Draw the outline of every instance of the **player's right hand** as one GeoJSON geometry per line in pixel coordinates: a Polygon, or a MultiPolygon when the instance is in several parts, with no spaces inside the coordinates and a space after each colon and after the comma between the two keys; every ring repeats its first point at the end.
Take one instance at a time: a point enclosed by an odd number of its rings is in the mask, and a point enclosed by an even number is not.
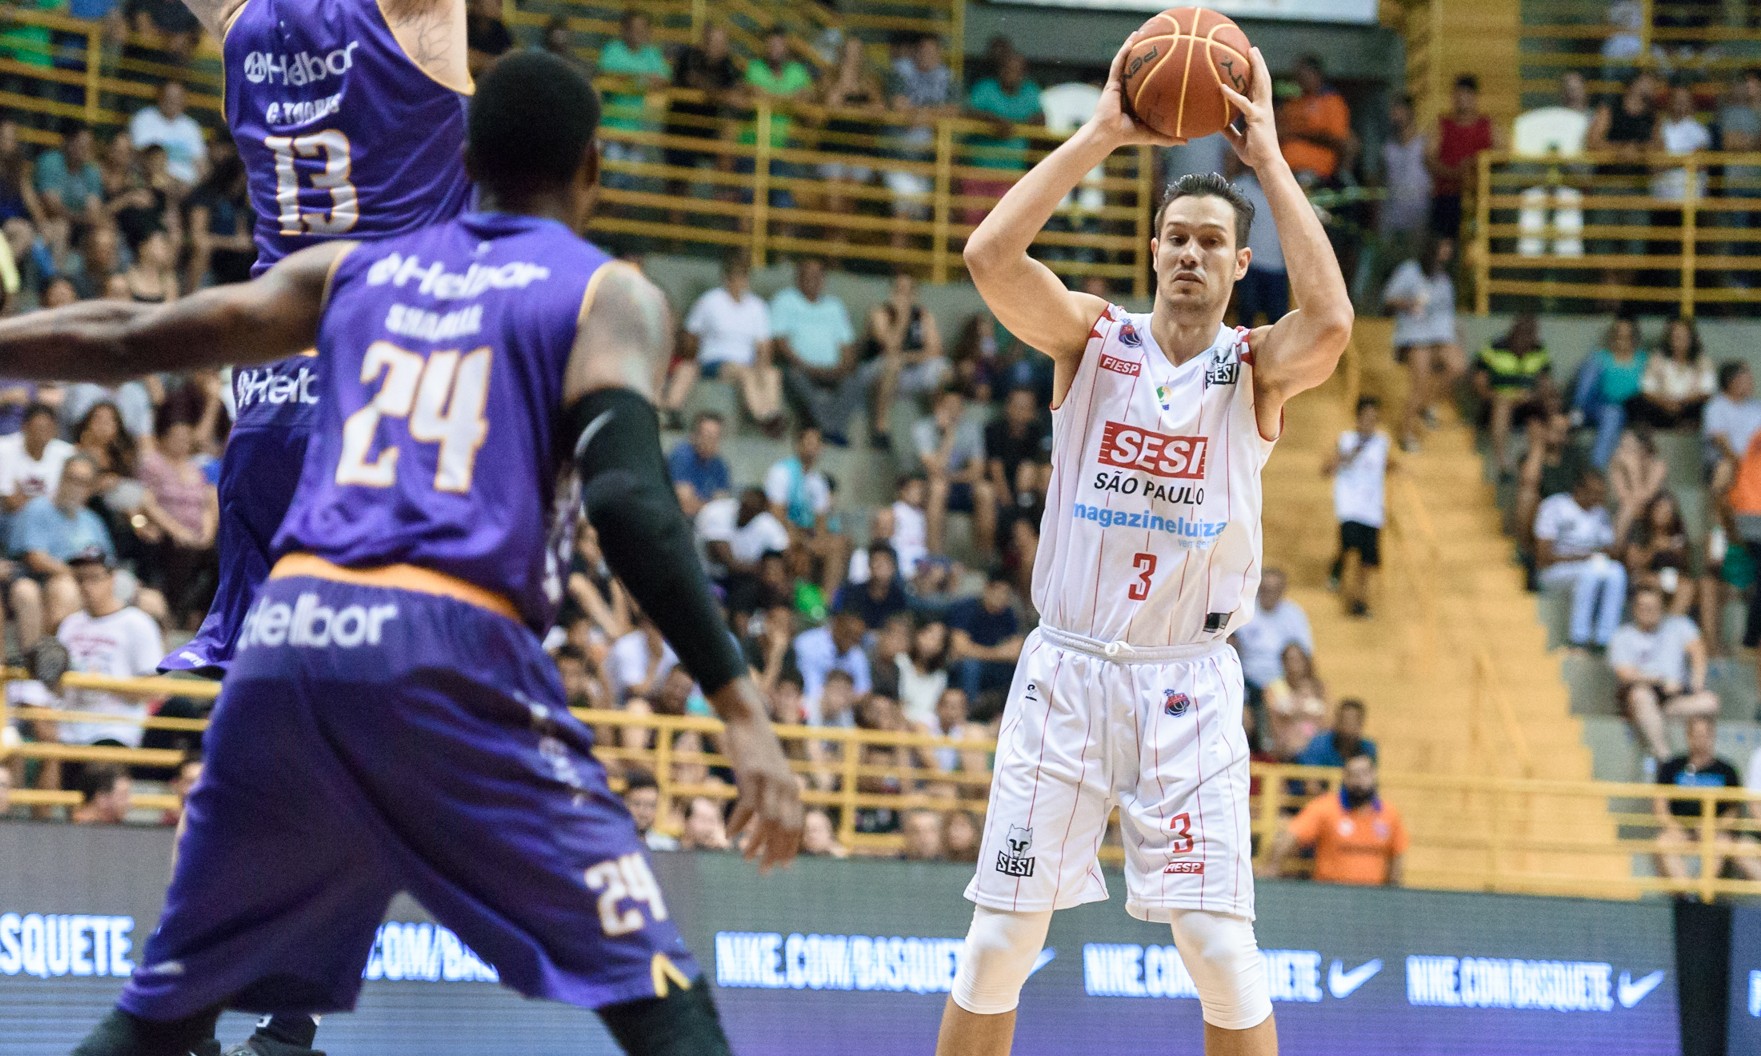
{"type": "Polygon", "coordinates": [[[803,825],[803,814],[799,786],[773,729],[761,710],[753,710],[748,716],[727,720],[723,736],[725,750],[735,774],[738,797],[728,828],[730,838],[745,833],[743,857],[758,862],[761,873],[790,862],[798,855],[803,825]]]}
{"type": "Polygon", "coordinates": [[[1134,31],[1125,41],[1112,62],[1105,87],[1089,125],[1104,136],[1114,147],[1141,144],[1167,147],[1184,144],[1186,140],[1164,135],[1153,130],[1148,125],[1129,116],[1124,101],[1122,84],[1127,61],[1134,42],[1138,39],[1139,33],[1134,31]]]}

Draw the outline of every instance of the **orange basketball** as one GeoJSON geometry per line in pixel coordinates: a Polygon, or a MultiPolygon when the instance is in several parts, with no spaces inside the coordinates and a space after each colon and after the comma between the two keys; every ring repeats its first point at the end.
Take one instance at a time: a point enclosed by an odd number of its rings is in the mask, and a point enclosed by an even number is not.
{"type": "Polygon", "coordinates": [[[1162,134],[1191,140],[1221,131],[1236,115],[1220,87],[1225,82],[1244,95],[1249,92],[1251,61],[1249,39],[1229,17],[1206,9],[1184,7],[1167,10],[1144,23],[1128,57],[1121,82],[1128,113],[1162,134]]]}

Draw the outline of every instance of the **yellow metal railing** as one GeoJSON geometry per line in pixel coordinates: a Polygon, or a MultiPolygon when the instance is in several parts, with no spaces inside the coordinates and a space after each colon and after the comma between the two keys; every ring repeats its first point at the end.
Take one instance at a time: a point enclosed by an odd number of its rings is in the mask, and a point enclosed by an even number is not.
{"type": "MultiPolygon", "coordinates": [[[[1384,798],[1397,807],[1451,811],[1449,826],[1423,825],[1409,855],[1408,883],[1432,888],[1626,898],[1655,893],[1692,894],[1702,898],[1760,895],[1761,845],[1761,797],[1734,790],[1509,777],[1384,772],[1379,780],[1384,798]],[[1610,820],[1610,826],[1558,824],[1574,816],[1610,820]],[[1668,814],[1670,804],[1692,805],[1682,817],[1668,814]]],[[[776,727],[794,770],[802,777],[805,803],[836,815],[841,841],[859,853],[888,854],[900,849],[899,835],[857,832],[857,817],[864,810],[984,811],[990,774],[983,766],[995,744],[986,739],[957,740],[921,733],[787,725],[776,727]],[[948,770],[932,761],[935,752],[958,752],[961,766],[948,770]]],[[[582,710],[576,716],[596,730],[598,753],[619,786],[630,767],[651,771],[660,787],[662,820],[693,797],[732,799],[735,789],[708,775],[729,762],[717,749],[718,720],[582,710]]],[[[1287,818],[1314,796],[1337,791],[1338,770],[1256,763],[1250,813],[1257,862],[1264,864],[1273,838],[1287,818]]],[[[10,752],[22,759],[74,759],[151,766],[176,765],[179,753],[152,749],[92,748],[27,741],[10,752]]],[[[60,686],[148,697],[209,698],[217,691],[212,684],[184,679],[115,679],[70,673],[60,686]]],[[[0,706],[0,723],[119,718],[51,709],[0,706]]],[[[70,793],[22,789],[12,793],[15,804],[71,806],[70,793]]],[[[147,717],[142,726],[191,731],[206,725],[200,720],[147,717]]],[[[1116,865],[1123,855],[1116,841],[1108,840],[1102,859],[1116,865]]],[[[141,806],[170,806],[170,796],[142,797],[141,806]]]]}
{"type": "Polygon", "coordinates": [[[1516,157],[1507,152],[1484,152],[1478,158],[1478,193],[1470,254],[1476,311],[1484,313],[1509,296],[1646,302],[1671,305],[1687,316],[1706,304],[1754,305],[1757,296],[1750,287],[1761,275],[1761,174],[1761,153],[1707,152],[1689,155],[1590,153],[1566,159],[1516,157]]]}
{"type": "Polygon", "coordinates": [[[1641,0],[1637,27],[1629,28],[1610,23],[1608,0],[1527,0],[1522,31],[1521,70],[1523,91],[1540,99],[1556,99],[1559,76],[1573,68],[1584,75],[1593,97],[1619,93],[1623,79],[1636,69],[1648,69],[1670,77],[1685,77],[1697,83],[1697,91],[1710,98],[1755,61],[1755,45],[1761,44],[1761,25],[1743,16],[1752,11],[1752,4],[1711,0],[1693,4],[1672,2],[1667,5],[1671,16],[1695,18],[1703,24],[1673,26],[1659,20],[1656,0],[1641,0]],[[1616,51],[1633,53],[1603,56],[1604,46],[1620,37],[1616,51]]]}

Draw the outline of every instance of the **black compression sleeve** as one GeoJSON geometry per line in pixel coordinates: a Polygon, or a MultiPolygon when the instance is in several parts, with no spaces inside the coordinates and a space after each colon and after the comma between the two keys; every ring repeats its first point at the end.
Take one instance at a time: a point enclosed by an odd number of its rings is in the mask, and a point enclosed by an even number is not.
{"type": "Polygon", "coordinates": [[[606,562],[657,627],[706,694],[714,693],[748,670],[717,607],[695,547],[693,533],[670,484],[660,445],[658,416],[650,403],[630,389],[599,389],[581,398],[568,410],[568,434],[579,437],[575,452],[587,518],[597,531],[606,562]]]}

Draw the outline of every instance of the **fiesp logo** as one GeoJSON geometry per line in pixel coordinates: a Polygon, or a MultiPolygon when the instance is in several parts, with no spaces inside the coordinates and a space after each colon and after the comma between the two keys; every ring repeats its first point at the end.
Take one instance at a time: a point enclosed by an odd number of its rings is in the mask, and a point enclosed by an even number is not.
{"type": "Polygon", "coordinates": [[[1103,464],[1150,473],[1161,477],[1183,479],[1202,479],[1205,475],[1209,438],[1201,436],[1175,436],[1109,420],[1105,425],[1098,459],[1103,464]]]}
{"type": "Polygon", "coordinates": [[[1140,375],[1141,363],[1121,359],[1108,354],[1103,354],[1100,361],[1100,368],[1133,377],[1140,375]]]}

